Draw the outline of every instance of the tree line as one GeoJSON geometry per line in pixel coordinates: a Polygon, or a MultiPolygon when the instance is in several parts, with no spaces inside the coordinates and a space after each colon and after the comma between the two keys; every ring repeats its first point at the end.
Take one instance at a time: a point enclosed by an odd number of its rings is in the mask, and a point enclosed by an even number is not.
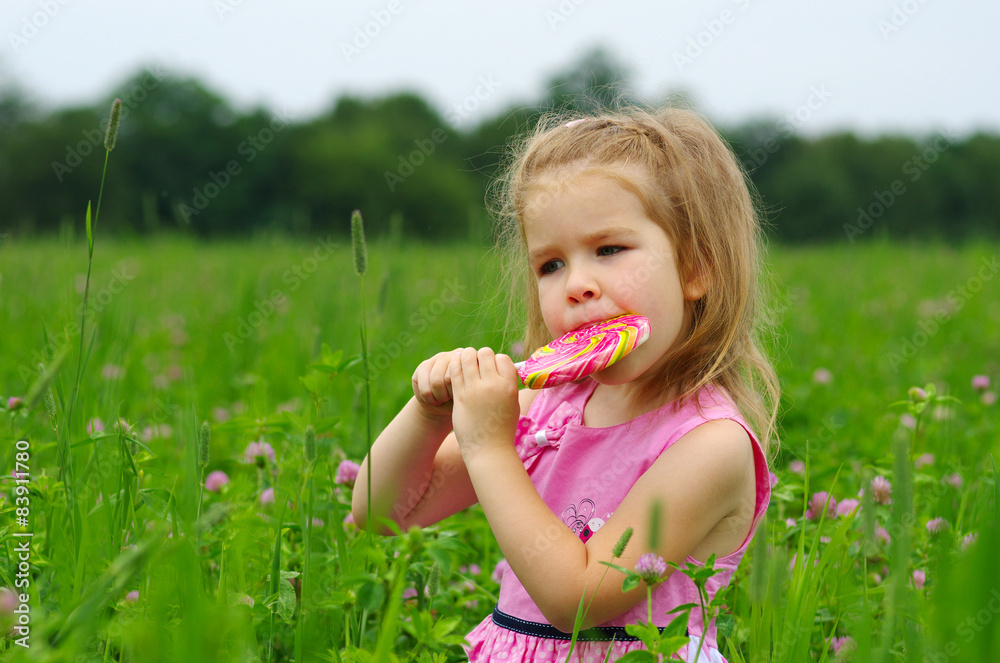
{"type": "MultiPolygon", "coordinates": [[[[109,191],[101,214],[102,232],[147,233],[169,230],[204,236],[244,235],[259,231],[311,233],[346,227],[352,209],[362,209],[371,235],[392,231],[429,240],[487,238],[491,228],[484,201],[508,140],[526,131],[546,109],[612,101],[624,91],[618,74],[598,56],[553,80],[548,93],[534,105],[512,108],[465,129],[416,94],[402,92],[378,98],[339,97],[328,112],[316,117],[300,118],[284,109],[240,112],[196,79],[175,77],[159,69],[146,69],[131,77],[101,105],[42,112],[30,105],[15,87],[0,90],[0,197],[5,203],[0,228],[17,234],[50,233],[71,227],[81,228],[85,202],[95,197],[104,160],[103,135],[112,98],[123,98],[124,108],[118,141],[109,164],[109,191]]],[[[1000,136],[984,133],[962,136],[943,132],[925,136],[887,135],[866,139],[847,131],[813,138],[800,135],[786,121],[755,121],[721,129],[751,177],[773,237],[785,241],[857,240],[877,236],[957,239],[997,236],[1000,205],[1000,136]]]]}

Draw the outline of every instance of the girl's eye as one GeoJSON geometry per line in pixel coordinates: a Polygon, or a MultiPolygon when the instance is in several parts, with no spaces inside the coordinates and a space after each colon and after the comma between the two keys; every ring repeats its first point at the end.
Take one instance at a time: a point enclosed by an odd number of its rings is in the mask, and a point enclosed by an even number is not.
{"type": "Polygon", "coordinates": [[[539,273],[542,275],[552,274],[563,266],[563,261],[559,260],[552,260],[543,264],[539,269],[539,273]]]}
{"type": "Polygon", "coordinates": [[[597,256],[609,256],[617,253],[624,250],[625,247],[619,246],[601,246],[597,251],[597,256]]]}

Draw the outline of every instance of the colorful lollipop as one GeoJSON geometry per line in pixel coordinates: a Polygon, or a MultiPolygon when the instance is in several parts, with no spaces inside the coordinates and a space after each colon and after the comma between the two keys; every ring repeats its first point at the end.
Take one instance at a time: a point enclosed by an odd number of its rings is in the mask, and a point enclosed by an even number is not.
{"type": "Polygon", "coordinates": [[[556,386],[574,381],[610,366],[647,340],[650,332],[649,322],[645,317],[638,315],[624,315],[575,330],[536,350],[529,359],[516,365],[519,374],[526,387],[536,389],[556,386]]]}

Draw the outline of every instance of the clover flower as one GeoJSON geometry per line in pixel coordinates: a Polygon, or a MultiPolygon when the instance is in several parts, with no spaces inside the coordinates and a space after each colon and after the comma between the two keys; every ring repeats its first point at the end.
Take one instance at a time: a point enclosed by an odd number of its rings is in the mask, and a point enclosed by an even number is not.
{"type": "Polygon", "coordinates": [[[344,460],[339,464],[335,480],[335,484],[346,485],[353,487],[356,481],[360,469],[360,465],[350,460],[344,460]]]}
{"type": "Polygon", "coordinates": [[[812,376],[813,381],[818,384],[828,384],[832,381],[833,377],[832,373],[828,369],[822,368],[817,368],[814,372],[812,376]]]}
{"type": "Polygon", "coordinates": [[[667,569],[667,565],[663,558],[653,553],[646,553],[639,557],[634,570],[636,571],[643,581],[650,585],[660,582],[667,569]]]}
{"type": "Polygon", "coordinates": [[[990,386],[990,378],[985,375],[977,375],[972,377],[971,384],[973,389],[977,391],[986,391],[990,386]]]}
{"type": "Polygon", "coordinates": [[[848,516],[852,514],[859,508],[860,504],[858,500],[850,498],[839,501],[836,507],[836,516],[841,517],[848,516]]]}
{"type": "Polygon", "coordinates": [[[942,533],[949,529],[950,525],[943,517],[937,517],[927,522],[926,526],[927,530],[931,535],[937,535],[942,533]]]}
{"type": "Polygon", "coordinates": [[[856,642],[849,636],[844,636],[842,637],[836,637],[832,639],[831,644],[834,654],[838,654],[843,649],[845,652],[852,651],[856,648],[856,642]]]}
{"type": "Polygon", "coordinates": [[[876,477],[872,480],[870,485],[872,493],[872,497],[875,503],[885,505],[891,504],[891,497],[892,489],[891,484],[887,478],[881,475],[876,477]]]}
{"type": "Polygon", "coordinates": [[[271,463],[276,463],[276,455],[274,449],[269,443],[262,441],[258,441],[249,443],[244,454],[244,462],[247,464],[257,464],[262,467],[268,459],[271,463]]]}
{"type": "Polygon", "coordinates": [[[834,517],[836,514],[836,500],[825,491],[814,493],[810,500],[806,512],[806,518],[809,520],[819,520],[825,509],[827,517],[834,517]]]}
{"type": "Polygon", "coordinates": [[[496,565],[490,577],[498,584],[500,584],[505,573],[510,569],[510,565],[505,559],[501,559],[496,565]]]}
{"type": "Polygon", "coordinates": [[[219,490],[230,482],[228,475],[219,469],[210,473],[205,480],[205,489],[211,492],[219,492],[219,490]]]}

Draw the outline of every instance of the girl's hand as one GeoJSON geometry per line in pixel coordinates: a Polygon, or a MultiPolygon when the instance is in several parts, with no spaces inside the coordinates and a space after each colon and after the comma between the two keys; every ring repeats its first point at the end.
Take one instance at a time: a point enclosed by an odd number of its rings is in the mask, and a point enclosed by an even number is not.
{"type": "Polygon", "coordinates": [[[512,360],[506,355],[497,355],[489,348],[476,349],[466,348],[453,354],[450,364],[449,373],[454,401],[452,423],[463,457],[492,446],[512,448],[520,410],[518,395],[520,382],[512,360]]]}
{"type": "Polygon", "coordinates": [[[411,378],[415,399],[422,414],[433,420],[447,419],[451,417],[453,405],[452,396],[452,387],[449,369],[452,358],[460,354],[461,348],[453,351],[439,353],[419,365],[411,378]]]}

